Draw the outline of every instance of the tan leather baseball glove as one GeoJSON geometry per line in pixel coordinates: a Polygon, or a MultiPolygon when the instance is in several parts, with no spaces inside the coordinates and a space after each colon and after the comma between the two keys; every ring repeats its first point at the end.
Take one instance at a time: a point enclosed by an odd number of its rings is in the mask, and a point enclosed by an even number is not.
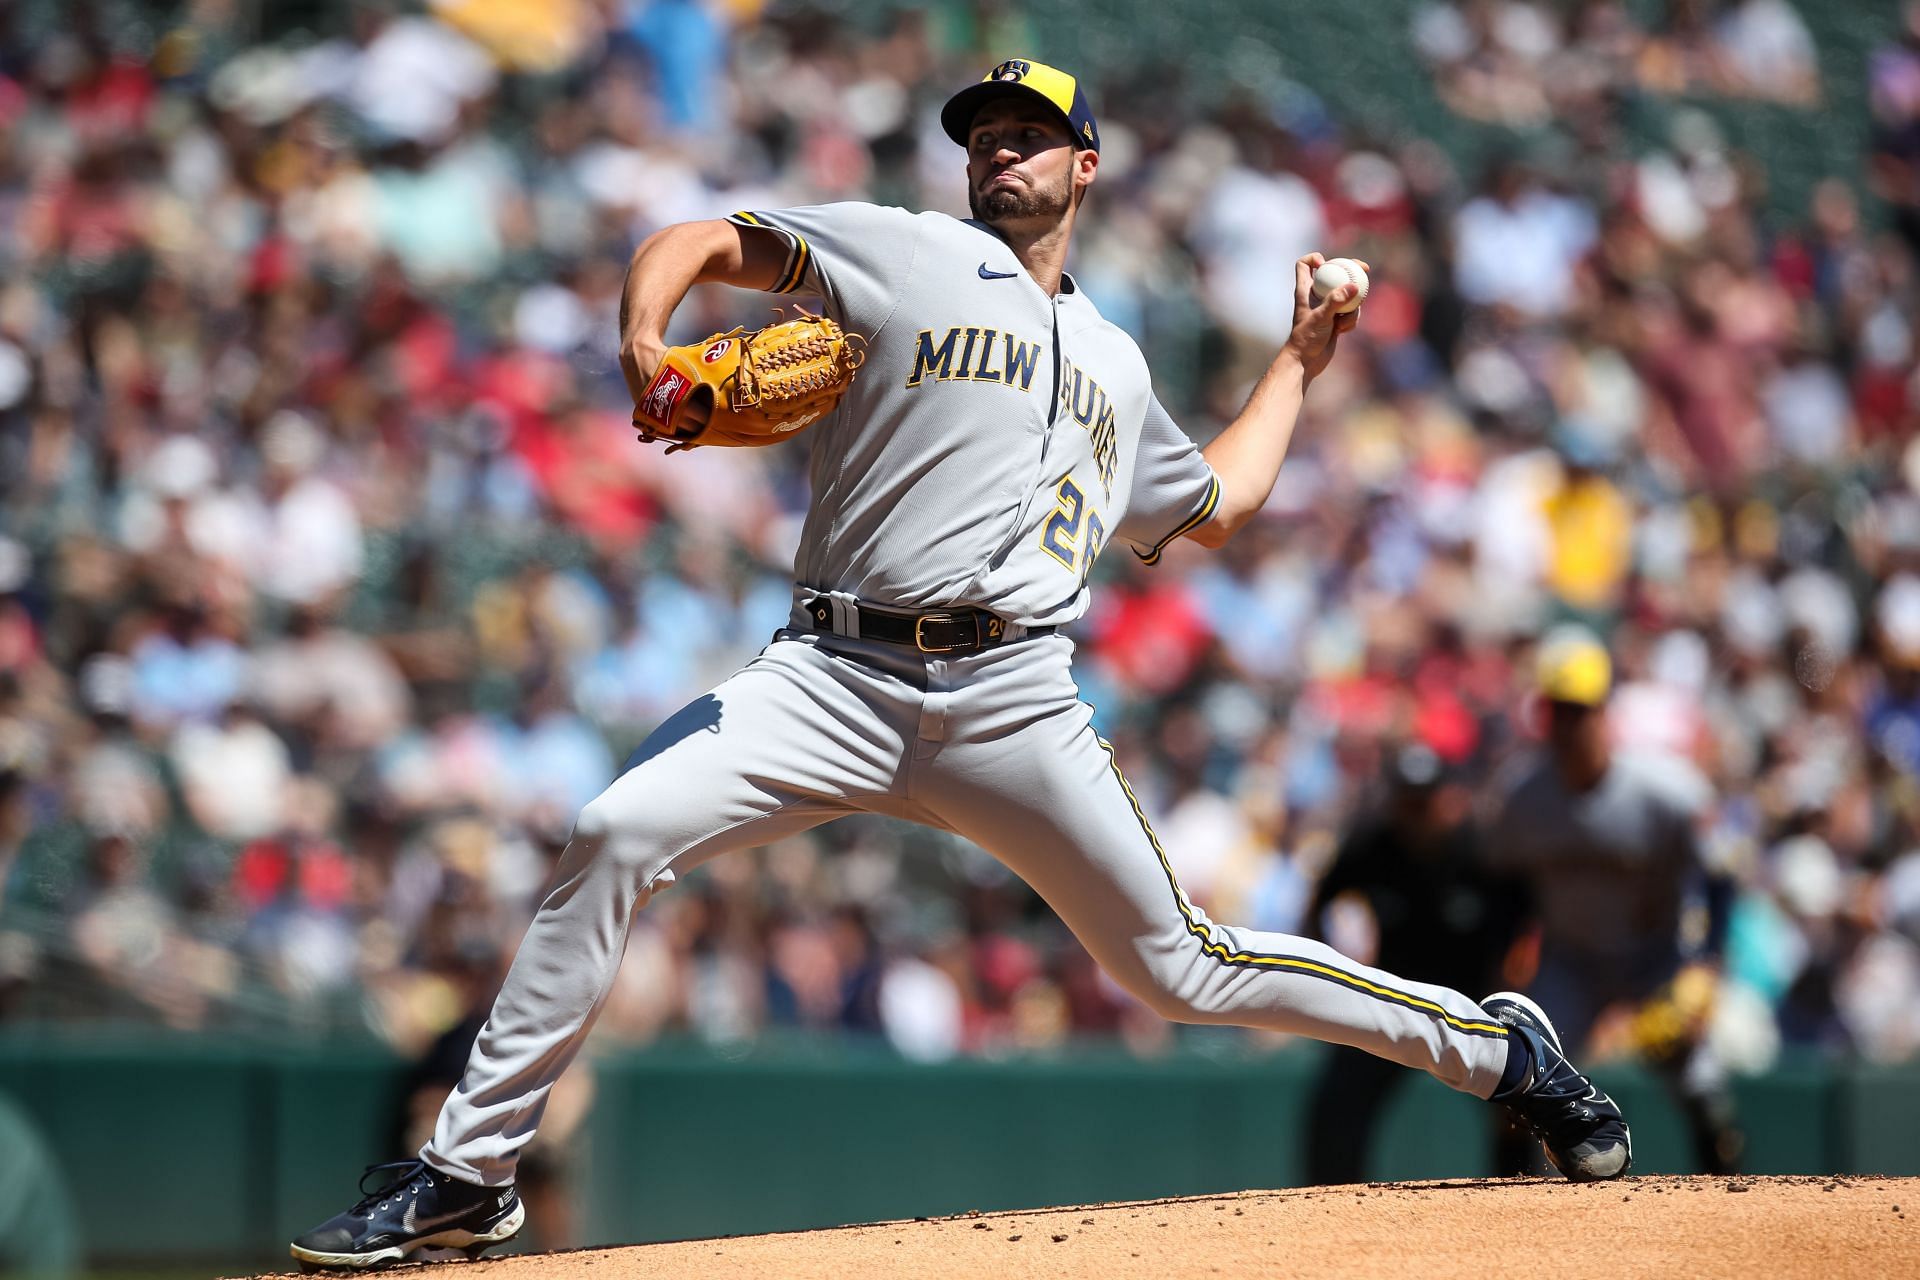
{"type": "Polygon", "coordinates": [[[830,412],[846,391],[864,356],[864,338],[844,331],[832,320],[800,309],[798,316],[748,333],[739,328],[698,343],[668,348],[631,419],[643,442],[670,441],[669,451],[703,445],[754,447],[780,442],[830,412]]]}

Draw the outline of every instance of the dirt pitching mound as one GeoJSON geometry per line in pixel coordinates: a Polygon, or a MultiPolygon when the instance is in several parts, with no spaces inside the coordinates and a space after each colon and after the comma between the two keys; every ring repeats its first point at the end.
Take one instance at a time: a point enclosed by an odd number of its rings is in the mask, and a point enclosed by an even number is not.
{"type": "Polygon", "coordinates": [[[1635,1178],[1588,1186],[1534,1180],[1454,1181],[1289,1190],[916,1220],[784,1234],[689,1241],[453,1264],[456,1280],[638,1280],[642,1277],[843,1280],[853,1277],[1090,1277],[1102,1280],[1218,1275],[1228,1277],[1419,1277],[1423,1280],[1487,1280],[1491,1276],[1547,1274],[1561,1280],[1585,1277],[1838,1278],[1920,1276],[1920,1180],[1841,1176],[1766,1178],[1635,1178]]]}

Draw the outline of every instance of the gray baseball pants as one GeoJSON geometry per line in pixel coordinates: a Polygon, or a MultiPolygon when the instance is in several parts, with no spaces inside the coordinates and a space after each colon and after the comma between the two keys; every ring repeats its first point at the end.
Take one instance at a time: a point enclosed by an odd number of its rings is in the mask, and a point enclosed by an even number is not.
{"type": "Polygon", "coordinates": [[[549,1091],[583,1043],[619,968],[633,913],[659,891],[718,853],[768,844],[850,812],[882,812],[954,832],[995,855],[1039,893],[1108,973],[1153,1010],[1174,1021],[1266,1028],[1359,1047],[1484,1098],[1493,1093],[1508,1055],[1507,1031],[1465,995],[1361,966],[1316,941],[1213,924],[1187,899],[1070,676],[1071,642],[1058,635],[1032,637],[975,655],[942,658],[836,635],[784,630],[742,670],[662,723],[637,750],[624,773],[582,811],[559,867],[422,1157],[441,1172],[491,1186],[511,1182],[518,1154],[538,1126],[549,1091]]]}

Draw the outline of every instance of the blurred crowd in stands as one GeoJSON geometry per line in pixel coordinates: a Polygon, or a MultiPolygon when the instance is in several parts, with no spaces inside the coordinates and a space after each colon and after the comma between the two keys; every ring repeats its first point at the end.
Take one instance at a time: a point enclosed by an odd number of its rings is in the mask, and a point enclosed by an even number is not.
{"type": "MultiPolygon", "coordinates": [[[[175,6],[0,6],[0,1017],[141,1017],[180,1027],[370,1030],[416,1053],[482,1001],[523,930],[573,818],[653,724],[747,659],[786,618],[807,446],[665,455],[633,444],[614,348],[617,295],[632,246],[663,224],[747,209],[862,197],[965,214],[961,158],[933,117],[950,90],[1038,39],[1013,5],[960,0],[854,18],[739,0],[483,0],[305,5],[307,32],[257,31],[262,5],[196,0],[175,6]]],[[[1920,216],[1920,22],[1872,54],[1872,162],[1819,184],[1804,207],[1763,217],[1764,180],[1702,111],[1681,111],[1666,146],[1628,149],[1611,124],[1623,93],[1754,96],[1813,108],[1825,92],[1809,34],[1785,0],[1675,0],[1646,28],[1615,2],[1422,4],[1404,33],[1451,111],[1498,123],[1561,122],[1572,149],[1463,166],[1419,133],[1367,138],[1301,93],[1186,94],[1165,67],[1105,68],[1091,80],[1106,145],[1073,266],[1082,287],[1146,349],[1163,399],[1201,440],[1233,413],[1288,327],[1293,258],[1313,248],[1367,258],[1375,271],[1362,325],[1312,392],[1291,458],[1265,515],[1218,555],[1179,545],[1150,571],[1119,549],[1102,559],[1093,613],[1073,629],[1083,687],[1190,892],[1215,918],[1371,947],[1364,911],[1310,912],[1318,878],[1400,747],[1419,743],[1441,760],[1460,823],[1537,731],[1528,675],[1539,634],[1573,620],[1605,638],[1615,659],[1614,742],[1699,776],[1704,849],[1737,887],[1724,955],[1727,1056],[1757,1068],[1785,1044],[1894,1061],[1920,1053],[1920,216]]],[[[642,912],[600,1034],[621,1043],[680,1033],[729,1044],[775,1029],[870,1031],[917,1057],[1043,1050],[1082,1034],[1117,1035],[1147,1053],[1176,1036],[1110,984],[1037,900],[986,856],[941,834],[858,818],[710,867],[642,912]]],[[[765,299],[715,288],[688,300],[675,341],[766,315],[765,299]]]]}
{"type": "Polygon", "coordinates": [[[1822,101],[1818,55],[1811,33],[1790,0],[1668,0],[1658,25],[1642,27],[1622,0],[1579,0],[1561,5],[1533,0],[1469,0],[1465,4],[1435,3],[1422,7],[1412,31],[1417,52],[1432,66],[1441,97],[1449,109],[1468,118],[1512,125],[1536,125],[1581,114],[1600,98],[1635,92],[1713,96],[1810,106],[1822,101]]]}

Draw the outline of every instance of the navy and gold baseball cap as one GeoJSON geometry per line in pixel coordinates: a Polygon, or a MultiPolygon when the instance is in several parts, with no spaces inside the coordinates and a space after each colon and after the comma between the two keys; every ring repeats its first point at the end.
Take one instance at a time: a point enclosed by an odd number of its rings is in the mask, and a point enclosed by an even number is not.
{"type": "Polygon", "coordinates": [[[948,136],[965,148],[968,144],[968,135],[974,117],[986,102],[1006,96],[1028,96],[1040,99],[1061,113],[1074,137],[1076,149],[1099,151],[1099,130],[1077,78],[1054,67],[1028,59],[1010,59],[997,65],[980,81],[959,91],[943,106],[940,121],[948,136]]]}

